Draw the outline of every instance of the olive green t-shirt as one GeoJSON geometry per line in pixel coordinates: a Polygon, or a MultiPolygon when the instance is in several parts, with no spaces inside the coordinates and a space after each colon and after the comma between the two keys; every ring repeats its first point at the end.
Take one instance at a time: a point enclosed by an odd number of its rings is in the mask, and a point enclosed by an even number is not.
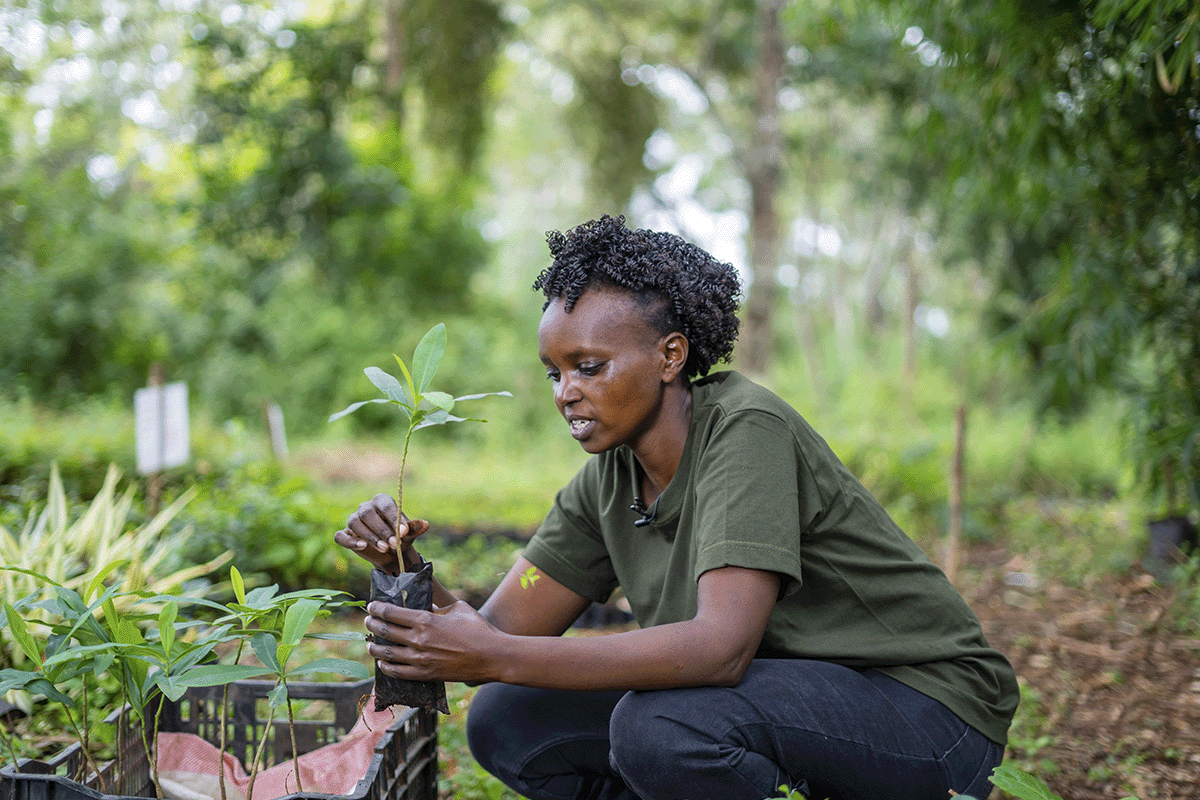
{"type": "Polygon", "coordinates": [[[646,627],[691,619],[695,615],[698,577],[705,571],[727,565],[780,573],[782,588],[757,656],[819,659],[858,668],[875,668],[937,700],[994,741],[1004,745],[1019,693],[1009,661],[988,645],[977,618],[945,576],[891,518],[796,410],[772,393],[735,372],[719,372],[694,383],[691,425],[679,467],[653,509],[653,521],[640,527],[632,524],[643,516],[629,508],[637,493],[637,468],[631,451],[624,446],[595,455],[558,494],[555,504],[525,550],[525,556],[550,577],[583,596],[602,603],[620,585],[640,626],[646,627]]]}

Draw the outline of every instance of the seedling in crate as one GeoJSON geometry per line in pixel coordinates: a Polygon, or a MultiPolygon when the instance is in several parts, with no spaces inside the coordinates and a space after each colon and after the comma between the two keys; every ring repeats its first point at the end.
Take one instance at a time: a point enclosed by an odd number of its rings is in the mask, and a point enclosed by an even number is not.
{"type": "MultiPolygon", "coordinates": [[[[412,371],[398,355],[394,356],[400,368],[403,380],[375,367],[368,367],[364,371],[373,384],[384,393],[385,397],[355,403],[330,417],[330,423],[355,411],[368,403],[390,403],[396,406],[407,421],[397,481],[397,518],[394,532],[400,576],[393,576],[380,569],[371,570],[371,599],[423,610],[432,608],[432,564],[419,564],[415,571],[406,574],[403,561],[400,522],[403,505],[403,477],[411,435],[421,428],[453,422],[484,420],[454,416],[451,412],[458,402],[490,396],[513,396],[507,391],[474,394],[457,397],[429,388],[445,351],[446,333],[444,324],[438,323],[423,336],[412,355],[412,371]]],[[[396,703],[448,713],[444,684],[436,681],[409,681],[393,678],[382,673],[376,665],[375,710],[380,710],[396,703]]]]}

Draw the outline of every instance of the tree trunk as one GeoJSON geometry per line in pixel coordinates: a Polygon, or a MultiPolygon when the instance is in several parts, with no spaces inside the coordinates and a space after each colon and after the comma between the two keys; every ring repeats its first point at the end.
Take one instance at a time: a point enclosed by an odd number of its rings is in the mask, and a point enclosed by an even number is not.
{"type": "Polygon", "coordinates": [[[386,56],[384,89],[387,97],[398,106],[404,78],[406,53],[401,18],[404,0],[389,0],[384,4],[385,24],[386,56]]]}
{"type": "Polygon", "coordinates": [[[756,78],[755,119],[747,161],[747,176],[751,192],[751,243],[752,280],[746,300],[739,365],[749,373],[765,374],[770,367],[773,309],[776,299],[776,273],[778,265],[779,225],[776,203],[782,176],[783,149],[777,96],[784,65],[784,50],[779,21],[782,0],[759,0],[757,7],[757,32],[759,56],[756,78]]]}
{"type": "Polygon", "coordinates": [[[956,582],[962,534],[963,500],[965,481],[964,469],[965,429],[966,410],[965,405],[960,405],[957,410],[955,419],[953,460],[951,468],[949,500],[949,522],[944,564],[944,571],[952,583],[956,582]]]}
{"type": "Polygon", "coordinates": [[[904,374],[905,379],[910,387],[915,386],[917,370],[916,313],[919,302],[919,284],[911,245],[907,245],[904,249],[904,267],[906,276],[904,333],[905,339],[904,374]]]}

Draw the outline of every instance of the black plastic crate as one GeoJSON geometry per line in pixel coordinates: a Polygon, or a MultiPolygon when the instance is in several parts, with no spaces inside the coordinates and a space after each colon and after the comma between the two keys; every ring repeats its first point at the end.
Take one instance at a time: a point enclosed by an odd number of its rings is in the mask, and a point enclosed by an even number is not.
{"type": "MultiPolygon", "coordinates": [[[[156,796],[140,734],[131,719],[114,713],[107,720],[117,728],[121,758],[101,766],[99,776],[91,770],[78,742],[46,761],[23,759],[18,773],[9,764],[0,769],[0,800],[126,800],[156,796]],[[100,785],[113,794],[101,793],[100,785]]],[[[436,800],[438,776],[436,712],[395,707],[397,717],[376,745],[373,758],[353,791],[345,796],[302,791],[285,796],[289,800],[436,800]]],[[[355,725],[373,687],[373,678],[357,682],[288,684],[295,711],[296,749],[302,754],[339,739],[355,725]]],[[[246,765],[253,746],[260,740],[265,724],[266,695],[275,686],[274,682],[247,680],[230,683],[226,749],[246,765]]],[[[179,701],[165,700],[159,722],[159,732],[195,733],[215,745],[219,745],[221,687],[190,688],[179,701]]],[[[264,767],[289,759],[293,755],[286,713],[282,720],[273,720],[264,758],[264,767]]]]}

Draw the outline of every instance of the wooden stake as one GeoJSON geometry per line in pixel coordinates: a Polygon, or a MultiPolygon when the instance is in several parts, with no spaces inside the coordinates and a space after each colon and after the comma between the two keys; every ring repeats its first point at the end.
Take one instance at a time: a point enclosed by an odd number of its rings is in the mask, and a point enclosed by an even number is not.
{"type": "Polygon", "coordinates": [[[960,405],[956,413],[955,426],[955,440],[949,497],[949,526],[945,552],[944,570],[952,583],[956,582],[961,535],[964,477],[964,449],[966,405],[960,405]]]}
{"type": "MultiPolygon", "coordinates": [[[[160,428],[158,438],[159,445],[158,462],[161,463],[163,459],[163,450],[165,439],[165,413],[161,389],[164,384],[164,373],[161,363],[155,361],[151,366],[148,382],[149,386],[160,390],[157,396],[158,410],[158,417],[160,428]]],[[[160,468],[147,475],[147,502],[148,514],[152,517],[158,513],[162,487],[162,474],[160,468]]]]}

